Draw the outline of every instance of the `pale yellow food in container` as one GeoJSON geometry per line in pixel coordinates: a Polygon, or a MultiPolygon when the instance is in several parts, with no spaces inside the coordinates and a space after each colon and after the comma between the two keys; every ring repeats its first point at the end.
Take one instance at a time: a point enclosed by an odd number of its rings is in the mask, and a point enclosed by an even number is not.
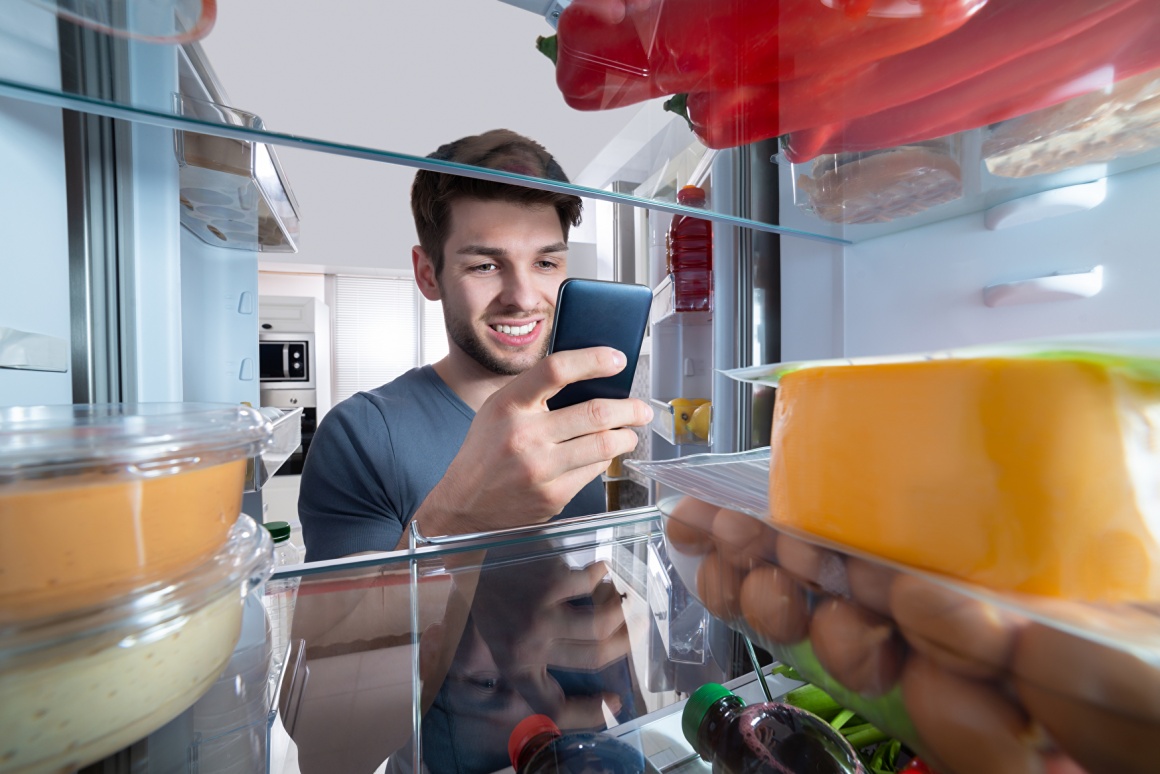
{"type": "Polygon", "coordinates": [[[144,737],[181,713],[206,691],[227,664],[238,639],[245,595],[271,572],[273,547],[267,533],[248,517],[242,515],[231,532],[226,547],[194,571],[110,602],[106,608],[27,621],[0,630],[0,773],[72,771],[104,757],[144,737]]]}

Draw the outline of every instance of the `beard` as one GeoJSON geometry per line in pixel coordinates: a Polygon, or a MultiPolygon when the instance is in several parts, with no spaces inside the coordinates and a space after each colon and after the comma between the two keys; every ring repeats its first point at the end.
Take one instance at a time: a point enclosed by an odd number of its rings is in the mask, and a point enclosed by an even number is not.
{"type": "Polygon", "coordinates": [[[547,331],[541,334],[537,352],[528,351],[519,353],[520,358],[531,355],[532,360],[526,364],[507,360],[493,352],[475,331],[469,322],[459,318],[453,319],[447,314],[445,308],[445,325],[450,339],[455,345],[488,371],[501,376],[515,376],[521,374],[547,355],[550,338],[547,331]]]}

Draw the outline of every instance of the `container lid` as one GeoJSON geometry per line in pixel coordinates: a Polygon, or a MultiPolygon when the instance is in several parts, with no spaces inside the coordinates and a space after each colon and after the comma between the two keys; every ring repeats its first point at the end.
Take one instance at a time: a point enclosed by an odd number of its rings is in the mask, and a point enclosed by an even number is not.
{"type": "Polygon", "coordinates": [[[690,185],[686,185],[679,190],[677,194],[677,199],[678,203],[689,206],[703,206],[706,201],[706,195],[704,190],[698,186],[690,185]]]}
{"type": "Polygon", "coordinates": [[[518,770],[521,757],[525,748],[533,739],[544,734],[550,734],[554,737],[563,736],[559,728],[550,717],[540,714],[527,717],[518,723],[511,733],[508,745],[508,751],[512,766],[518,770]]]}
{"type": "Polygon", "coordinates": [[[256,409],[241,405],[182,403],[121,403],[117,404],[87,404],[0,408],[0,484],[22,479],[84,472],[93,468],[161,462],[208,453],[235,452],[237,458],[257,455],[271,438],[271,425],[256,409]]]}
{"type": "Polygon", "coordinates": [[[707,683],[696,690],[687,700],[682,716],[682,731],[686,739],[695,749],[699,730],[705,716],[713,705],[721,699],[728,696],[735,696],[732,691],[717,683],[707,683]]]}
{"type": "Polygon", "coordinates": [[[282,542],[290,538],[291,532],[291,528],[289,523],[284,521],[277,521],[273,522],[268,522],[264,524],[265,529],[269,532],[275,544],[282,542]]]}
{"type": "Polygon", "coordinates": [[[57,657],[47,651],[60,647],[76,647],[82,651],[91,650],[95,641],[114,642],[127,637],[137,641],[170,633],[183,622],[184,617],[229,594],[242,595],[268,578],[273,567],[273,545],[269,534],[243,513],[231,529],[226,544],[206,562],[176,577],[151,583],[122,596],[96,605],[38,618],[10,619],[0,613],[0,663],[15,670],[22,663],[57,657]]]}

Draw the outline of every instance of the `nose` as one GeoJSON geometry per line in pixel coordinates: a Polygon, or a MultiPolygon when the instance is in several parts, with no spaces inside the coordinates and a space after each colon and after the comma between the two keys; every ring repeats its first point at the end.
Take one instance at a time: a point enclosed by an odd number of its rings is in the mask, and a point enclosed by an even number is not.
{"type": "Polygon", "coordinates": [[[505,273],[500,302],[507,308],[529,311],[538,308],[541,300],[537,278],[531,270],[523,267],[512,269],[505,273]]]}

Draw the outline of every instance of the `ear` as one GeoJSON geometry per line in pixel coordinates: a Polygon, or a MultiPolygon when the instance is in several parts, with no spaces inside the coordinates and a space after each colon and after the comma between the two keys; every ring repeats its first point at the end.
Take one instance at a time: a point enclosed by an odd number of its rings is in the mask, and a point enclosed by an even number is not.
{"type": "Polygon", "coordinates": [[[415,280],[423,296],[429,300],[434,301],[440,300],[441,296],[438,281],[433,263],[421,246],[416,245],[412,249],[412,261],[415,280]]]}

